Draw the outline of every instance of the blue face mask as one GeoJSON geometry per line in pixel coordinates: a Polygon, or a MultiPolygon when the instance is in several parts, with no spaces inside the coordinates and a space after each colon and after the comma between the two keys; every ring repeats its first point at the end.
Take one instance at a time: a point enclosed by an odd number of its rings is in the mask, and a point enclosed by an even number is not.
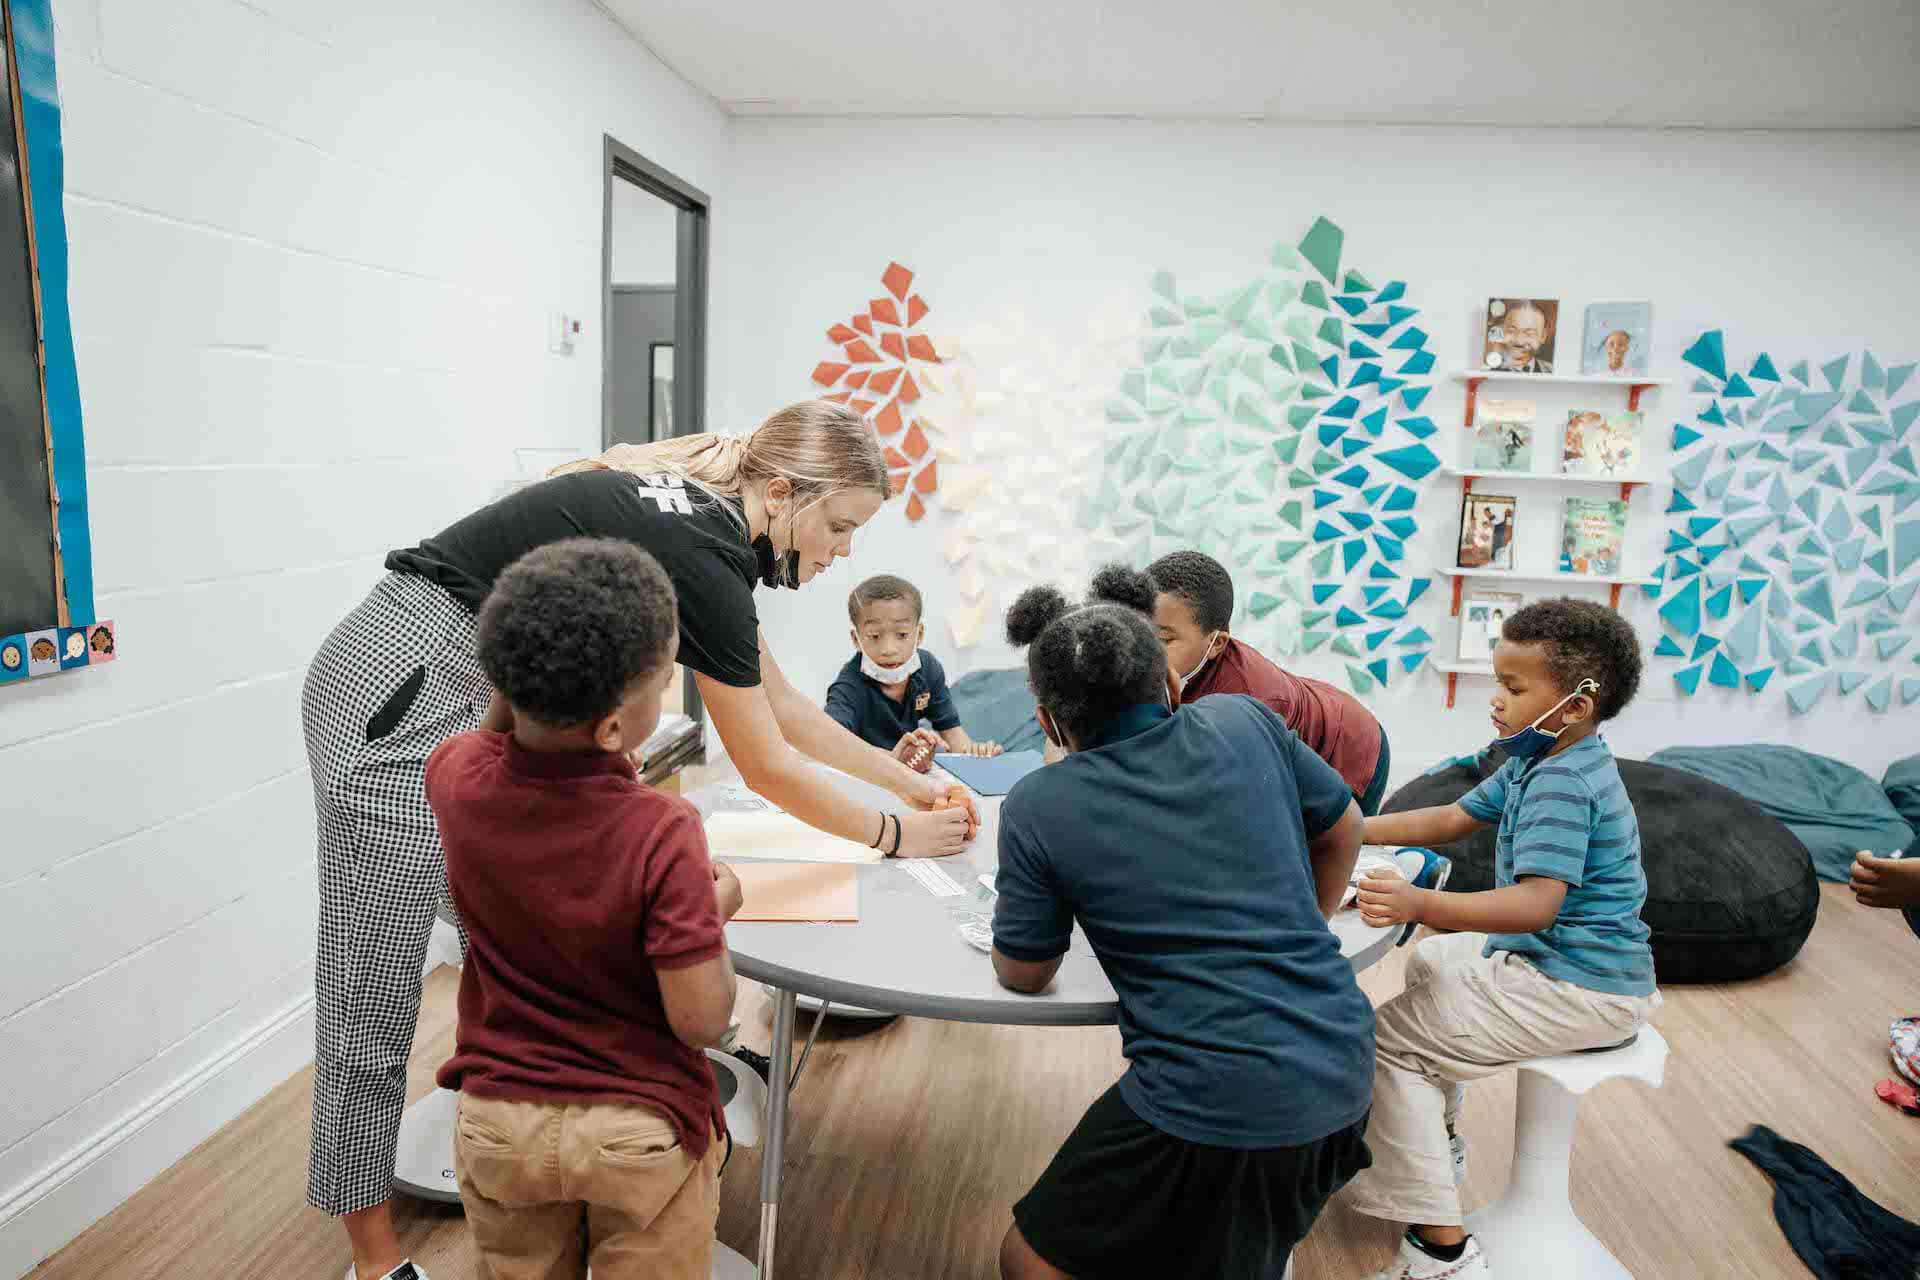
{"type": "Polygon", "coordinates": [[[1556,713],[1576,696],[1598,692],[1599,687],[1596,681],[1587,679],[1580,682],[1575,691],[1569,694],[1529,725],[1514,733],[1494,740],[1492,745],[1501,748],[1509,757],[1525,761],[1540,757],[1551,750],[1564,730],[1547,731],[1538,727],[1542,722],[1556,713]]]}

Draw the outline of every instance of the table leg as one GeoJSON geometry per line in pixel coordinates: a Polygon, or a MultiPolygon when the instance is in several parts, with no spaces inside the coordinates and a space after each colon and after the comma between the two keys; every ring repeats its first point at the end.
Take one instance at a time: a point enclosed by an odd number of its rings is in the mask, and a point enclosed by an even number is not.
{"type": "Polygon", "coordinates": [[[775,1003],[769,1075],[765,1143],[762,1155],[761,1184],[761,1216],[758,1245],[758,1280],[772,1280],[778,1209],[782,1180],[789,1097],[791,1084],[793,1037],[796,1017],[797,999],[794,992],[782,989],[778,992],[775,1003]]]}

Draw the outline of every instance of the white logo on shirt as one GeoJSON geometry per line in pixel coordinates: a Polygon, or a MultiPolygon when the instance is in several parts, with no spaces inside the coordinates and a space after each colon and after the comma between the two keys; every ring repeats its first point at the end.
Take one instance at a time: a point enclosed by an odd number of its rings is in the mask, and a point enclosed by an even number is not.
{"type": "Polygon", "coordinates": [[[665,473],[636,477],[639,483],[637,494],[640,498],[653,501],[661,513],[693,514],[693,507],[680,477],[665,473]]]}

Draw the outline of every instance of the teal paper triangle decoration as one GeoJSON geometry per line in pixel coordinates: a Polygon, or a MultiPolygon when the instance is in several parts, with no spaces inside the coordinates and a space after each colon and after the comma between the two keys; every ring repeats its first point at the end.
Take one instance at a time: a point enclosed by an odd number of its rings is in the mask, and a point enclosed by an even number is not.
{"type": "Polygon", "coordinates": [[[1815,581],[1794,599],[1803,608],[1823,618],[1830,624],[1836,621],[1831,595],[1830,581],[1823,577],[1815,581]]]}
{"type": "Polygon", "coordinates": [[[1708,679],[1712,685],[1731,689],[1739,686],[1739,671],[1723,652],[1714,655],[1708,679]]]}
{"type": "Polygon", "coordinates": [[[1753,379],[1760,379],[1777,383],[1782,380],[1768,354],[1762,353],[1756,358],[1748,376],[1753,379]]]}
{"type": "Polygon", "coordinates": [[[1673,430],[1672,451],[1677,453],[1694,443],[1704,438],[1703,433],[1681,424],[1675,424],[1673,430]]]}
{"type": "Polygon", "coordinates": [[[1774,670],[1771,666],[1747,673],[1745,678],[1752,692],[1759,692],[1763,690],[1773,674],[1774,670]]]}
{"type": "Polygon", "coordinates": [[[1867,677],[1864,673],[1856,672],[1837,673],[1837,681],[1840,694],[1849,695],[1866,682],[1867,677]]]}
{"type": "Polygon", "coordinates": [[[1843,356],[1822,364],[1822,371],[1830,387],[1839,390],[1845,380],[1850,360],[1850,356],[1843,356]]]}
{"type": "Polygon", "coordinates": [[[1701,334],[1683,354],[1683,360],[1701,370],[1717,380],[1724,382],[1727,378],[1723,338],[1721,330],[1711,330],[1701,334]]]}
{"type": "Polygon", "coordinates": [[[1790,688],[1787,693],[1789,703],[1794,713],[1805,714],[1823,697],[1832,683],[1831,673],[1816,676],[1790,688]]]}
{"type": "Polygon", "coordinates": [[[1674,680],[1684,694],[1690,697],[1696,693],[1702,672],[1702,667],[1697,665],[1679,671],[1674,674],[1674,680]]]}
{"type": "Polygon", "coordinates": [[[1696,578],[1687,582],[1684,587],[1659,608],[1659,614],[1671,628],[1683,636],[1692,637],[1699,633],[1701,621],[1701,596],[1700,583],[1696,578]]]}
{"type": "Polygon", "coordinates": [[[1676,658],[1684,658],[1686,654],[1684,649],[1669,635],[1662,634],[1654,650],[1656,656],[1676,658]]]}
{"type": "Polygon", "coordinates": [[[1737,398],[1752,398],[1755,394],[1752,388],[1740,374],[1735,373],[1728,379],[1722,394],[1724,398],[1732,399],[1737,398]]]}
{"type": "Polygon", "coordinates": [[[1866,690],[1865,699],[1870,708],[1877,713],[1888,709],[1892,695],[1893,682],[1891,675],[1885,675],[1866,690]]]}

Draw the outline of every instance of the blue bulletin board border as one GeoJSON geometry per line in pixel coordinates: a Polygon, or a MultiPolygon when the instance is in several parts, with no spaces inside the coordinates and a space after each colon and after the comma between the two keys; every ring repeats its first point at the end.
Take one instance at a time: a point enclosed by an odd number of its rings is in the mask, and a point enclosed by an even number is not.
{"type": "Polygon", "coordinates": [[[64,214],[64,159],[50,0],[9,0],[13,49],[21,92],[21,127],[24,134],[40,301],[46,407],[51,437],[53,476],[58,499],[57,530],[69,627],[85,627],[96,622],[82,415],[69,302],[69,249],[64,214]]]}

